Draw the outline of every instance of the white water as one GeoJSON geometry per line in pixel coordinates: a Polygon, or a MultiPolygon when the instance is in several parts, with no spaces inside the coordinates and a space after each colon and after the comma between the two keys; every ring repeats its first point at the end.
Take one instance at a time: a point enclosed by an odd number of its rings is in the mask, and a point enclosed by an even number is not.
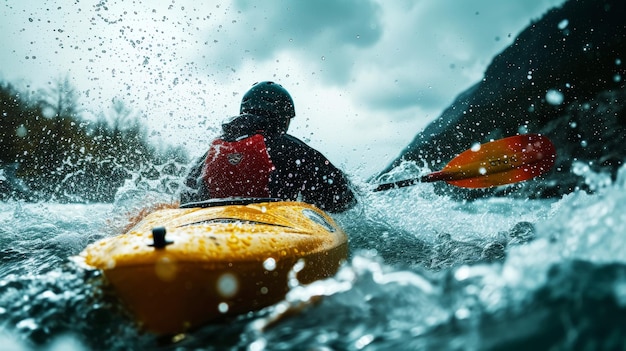
{"type": "MultiPolygon", "coordinates": [[[[335,217],[350,235],[351,259],[334,278],[294,289],[285,302],[255,314],[244,316],[229,325],[211,325],[187,336],[177,343],[161,345],[165,349],[200,349],[285,350],[297,348],[322,349],[399,349],[444,346],[450,349],[483,349],[500,340],[486,332],[484,319],[508,313],[513,319],[524,317],[520,313],[528,304],[538,303],[537,291],[550,285],[554,266],[566,270],[572,260],[595,264],[626,263],[626,168],[622,168],[615,184],[603,185],[596,194],[573,193],[559,200],[525,200],[505,198],[460,202],[434,194],[432,185],[425,184],[379,193],[362,192],[359,207],[335,217]],[[326,297],[293,316],[281,318],[283,310],[320,295],[326,297]]],[[[114,301],[100,294],[96,280],[71,265],[67,258],[78,253],[88,244],[104,236],[115,235],[125,223],[126,212],[133,207],[128,199],[158,198],[145,192],[127,190],[124,203],[83,205],[75,204],[0,202],[0,344],[6,349],[29,350],[150,349],[162,344],[151,336],[138,333],[114,301]]],[[[609,288],[621,307],[626,307],[626,280],[617,280],[609,288]]],[[[508,331],[520,339],[528,338],[522,330],[533,330],[527,321],[524,329],[508,331]]]]}

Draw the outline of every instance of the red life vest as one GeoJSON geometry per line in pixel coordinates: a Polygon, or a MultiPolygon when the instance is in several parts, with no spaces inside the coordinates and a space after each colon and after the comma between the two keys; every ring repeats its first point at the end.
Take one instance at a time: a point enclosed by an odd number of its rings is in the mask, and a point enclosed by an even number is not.
{"type": "Polygon", "coordinates": [[[204,163],[202,177],[209,194],[213,198],[240,197],[269,197],[269,175],[275,168],[270,159],[263,136],[259,133],[244,139],[230,142],[219,139],[213,141],[204,163]]]}

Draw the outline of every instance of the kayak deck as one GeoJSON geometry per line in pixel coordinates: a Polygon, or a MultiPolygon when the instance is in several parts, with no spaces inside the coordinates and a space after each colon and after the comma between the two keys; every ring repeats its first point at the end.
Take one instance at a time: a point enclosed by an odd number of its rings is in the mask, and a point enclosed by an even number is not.
{"type": "Polygon", "coordinates": [[[289,289],[289,280],[295,277],[299,283],[305,284],[334,275],[347,257],[348,248],[346,235],[327,214],[313,206],[298,202],[264,202],[203,208],[199,207],[159,210],[147,216],[126,234],[104,239],[87,247],[79,257],[86,265],[101,270],[116,294],[144,329],[160,334],[178,333],[222,317],[257,310],[282,300],[289,289]],[[166,234],[162,244],[157,241],[154,228],[164,228],[166,234]],[[304,265],[300,268],[293,269],[300,262],[304,265]]]}

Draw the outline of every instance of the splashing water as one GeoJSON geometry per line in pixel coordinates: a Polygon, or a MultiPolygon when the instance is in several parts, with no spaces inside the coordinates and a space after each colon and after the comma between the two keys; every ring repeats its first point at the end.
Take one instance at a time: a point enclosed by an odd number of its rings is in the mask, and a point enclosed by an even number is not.
{"type": "Polygon", "coordinates": [[[610,349],[624,344],[625,329],[620,320],[626,310],[626,242],[622,237],[626,231],[626,168],[622,168],[614,182],[608,184],[605,177],[583,169],[590,182],[598,185],[596,194],[574,193],[557,200],[527,200],[500,198],[461,202],[435,194],[431,183],[374,194],[363,190],[358,207],[335,218],[350,236],[351,258],[334,277],[305,286],[295,283],[285,300],[264,310],[239,317],[226,324],[212,324],[173,340],[164,340],[139,332],[113,296],[100,286],[98,272],[86,273],[67,260],[95,240],[119,233],[125,213],[135,211],[142,202],[161,202],[172,197],[157,189],[159,180],[147,189],[137,181],[122,188],[115,204],[0,203],[0,342],[20,350],[58,349],[83,350],[95,349],[258,350],[323,349],[348,350],[424,349],[568,349],[594,345],[596,349],[610,349]]]}

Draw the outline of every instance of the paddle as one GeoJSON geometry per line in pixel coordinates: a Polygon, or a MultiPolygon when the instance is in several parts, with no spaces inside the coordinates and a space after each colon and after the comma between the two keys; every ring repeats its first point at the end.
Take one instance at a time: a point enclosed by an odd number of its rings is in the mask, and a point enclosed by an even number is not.
{"type": "Polygon", "coordinates": [[[515,183],[531,179],[549,171],[555,162],[556,154],[555,147],[549,139],[536,133],[509,137],[479,145],[465,151],[454,158],[441,170],[416,178],[381,184],[372,191],[380,191],[413,185],[422,182],[444,181],[452,185],[467,188],[483,188],[515,183]]]}

